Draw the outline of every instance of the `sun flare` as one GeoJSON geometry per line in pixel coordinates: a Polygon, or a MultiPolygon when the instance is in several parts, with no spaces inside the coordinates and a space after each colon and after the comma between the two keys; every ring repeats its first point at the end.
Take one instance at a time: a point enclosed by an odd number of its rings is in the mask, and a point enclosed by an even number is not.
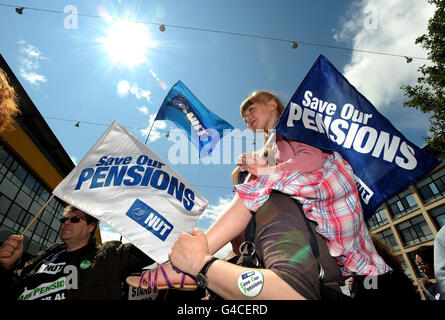
{"type": "Polygon", "coordinates": [[[145,62],[148,49],[154,46],[150,38],[145,25],[130,21],[121,20],[117,21],[113,21],[106,32],[106,36],[103,40],[104,49],[108,52],[111,60],[115,64],[123,64],[131,67],[139,64],[145,62]]]}

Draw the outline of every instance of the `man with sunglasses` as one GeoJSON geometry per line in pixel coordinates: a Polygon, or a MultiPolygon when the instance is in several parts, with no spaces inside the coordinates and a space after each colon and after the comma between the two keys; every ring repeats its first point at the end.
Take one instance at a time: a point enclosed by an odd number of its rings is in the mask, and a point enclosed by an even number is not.
{"type": "Polygon", "coordinates": [[[111,241],[98,245],[94,236],[98,223],[97,219],[74,207],[68,206],[60,220],[62,224],[60,230],[59,235],[63,243],[55,244],[24,264],[19,262],[23,251],[23,237],[16,235],[11,236],[0,248],[0,283],[2,283],[2,296],[6,290],[8,294],[3,298],[9,298],[23,300],[35,300],[92,299],[96,300],[121,299],[122,288],[121,284],[128,275],[139,270],[155,262],[131,244],[123,244],[117,241],[111,241]]]}

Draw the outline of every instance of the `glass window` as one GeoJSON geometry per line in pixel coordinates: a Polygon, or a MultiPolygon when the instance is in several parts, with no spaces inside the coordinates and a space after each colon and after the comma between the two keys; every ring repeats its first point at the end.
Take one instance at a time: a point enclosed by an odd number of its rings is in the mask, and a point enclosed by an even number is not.
{"type": "MultiPolygon", "coordinates": [[[[0,194],[0,215],[6,215],[7,212],[10,206],[11,202],[11,200],[10,200],[2,194],[0,194]]],[[[0,221],[1,223],[1,218],[0,221]]]]}
{"type": "Polygon", "coordinates": [[[427,224],[423,216],[420,215],[415,217],[396,226],[399,232],[403,242],[405,246],[409,246],[413,245],[417,243],[423,242],[433,238],[433,234],[427,224]]]}
{"type": "Polygon", "coordinates": [[[50,231],[47,238],[48,238],[48,240],[51,244],[56,242],[57,241],[58,233],[58,232],[54,230],[50,230],[50,231]]]}
{"type": "Polygon", "coordinates": [[[21,191],[18,194],[16,200],[15,198],[15,202],[19,204],[22,207],[26,209],[29,208],[30,205],[32,201],[32,198],[28,196],[25,192],[21,191]]]}
{"type": "Polygon", "coordinates": [[[387,245],[395,250],[398,250],[399,248],[395,237],[390,227],[381,232],[376,234],[380,239],[384,241],[387,245]]]}
{"type": "Polygon", "coordinates": [[[60,228],[60,223],[59,218],[63,217],[62,216],[61,214],[59,215],[56,214],[55,218],[53,219],[51,224],[51,228],[58,231],[60,228]]]}
{"type": "Polygon", "coordinates": [[[32,175],[28,175],[28,176],[25,181],[25,183],[31,190],[35,191],[38,186],[38,182],[36,181],[32,175]]]}
{"type": "Polygon", "coordinates": [[[27,175],[27,171],[21,166],[19,165],[16,170],[15,172],[15,176],[21,181],[25,181],[27,175]]]}
{"type": "Polygon", "coordinates": [[[13,200],[18,192],[19,188],[8,179],[6,177],[0,185],[0,193],[1,193],[7,196],[9,198],[13,200]]]}
{"type": "Polygon", "coordinates": [[[4,150],[3,146],[1,146],[0,151],[0,164],[2,164],[3,165],[6,161],[9,156],[9,154],[4,150]]]}
{"type": "MultiPolygon", "coordinates": [[[[0,232],[0,242],[5,241],[10,234],[20,234],[46,202],[51,194],[50,190],[27,170],[25,166],[20,164],[19,160],[9,153],[7,147],[0,143],[0,169],[3,175],[0,175],[0,226],[1,230],[10,230],[9,235],[5,232],[0,232]]],[[[60,223],[58,219],[62,214],[64,206],[58,199],[53,199],[38,220],[30,227],[25,236],[24,253],[33,255],[51,245],[58,240],[58,232],[60,228],[60,223]],[[56,215],[57,219],[53,219],[56,215]]]]}
{"type": "Polygon", "coordinates": [[[387,218],[385,212],[385,211],[382,206],[381,207],[377,209],[376,213],[370,217],[367,221],[368,226],[370,229],[374,229],[378,227],[387,223],[387,218]]]}
{"type": "Polygon", "coordinates": [[[443,206],[440,206],[431,210],[430,209],[430,214],[434,220],[439,230],[443,225],[444,227],[445,223],[445,205],[441,205],[443,206]]]}
{"type": "MultiPolygon", "coordinates": [[[[14,230],[15,223],[13,223],[15,222],[7,218],[6,217],[3,221],[2,225],[4,225],[8,227],[12,230],[14,230]]],[[[7,239],[3,239],[1,240],[5,240],[7,239]]]]}
{"type": "Polygon", "coordinates": [[[23,226],[23,230],[22,228],[23,231],[30,222],[33,218],[33,216],[28,213],[30,212],[26,212],[26,214],[22,222],[21,226],[23,226]]]}
{"type": "Polygon", "coordinates": [[[36,234],[38,237],[40,242],[43,242],[44,239],[48,230],[48,226],[41,221],[39,221],[36,228],[34,237],[36,234]]]}
{"type": "Polygon", "coordinates": [[[43,205],[39,203],[37,203],[33,201],[31,204],[30,209],[29,207],[29,212],[34,216],[39,212],[43,205]]]}
{"type": "Polygon", "coordinates": [[[14,162],[11,167],[10,170],[10,171],[7,175],[7,176],[15,185],[19,187],[21,186],[23,182],[21,179],[21,172],[20,168],[21,168],[17,162],[14,162]],[[16,174],[17,172],[19,175],[18,177],[16,174]]]}
{"type": "Polygon", "coordinates": [[[7,216],[10,220],[20,224],[22,219],[23,219],[22,210],[22,208],[14,203],[11,207],[9,211],[7,216]]]}
{"type": "Polygon", "coordinates": [[[9,156],[5,158],[3,164],[4,167],[8,169],[9,169],[9,168],[14,161],[12,157],[10,156],[9,156]]]}
{"type": "Polygon", "coordinates": [[[51,212],[45,208],[44,212],[41,215],[40,219],[48,225],[50,225],[53,218],[53,214],[51,209],[51,212]]]}
{"type": "Polygon", "coordinates": [[[389,200],[388,199],[388,204],[390,209],[390,213],[393,218],[397,218],[402,216],[418,208],[418,206],[412,194],[409,189],[407,189],[389,200]]]}
{"type": "Polygon", "coordinates": [[[445,195],[445,168],[442,169],[430,176],[422,180],[415,185],[424,203],[428,203],[445,195]]]}
{"type": "Polygon", "coordinates": [[[0,182],[2,178],[3,179],[7,172],[7,168],[4,168],[6,167],[0,165],[0,182]]]}

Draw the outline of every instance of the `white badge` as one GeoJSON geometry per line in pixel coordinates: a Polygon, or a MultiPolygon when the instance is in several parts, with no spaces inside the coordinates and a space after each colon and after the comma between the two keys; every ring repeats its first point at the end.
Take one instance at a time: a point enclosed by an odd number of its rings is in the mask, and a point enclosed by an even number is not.
{"type": "Polygon", "coordinates": [[[259,271],[255,270],[251,270],[244,272],[239,276],[238,281],[238,287],[242,294],[250,298],[258,296],[261,292],[264,284],[264,278],[263,274],[259,271]]]}

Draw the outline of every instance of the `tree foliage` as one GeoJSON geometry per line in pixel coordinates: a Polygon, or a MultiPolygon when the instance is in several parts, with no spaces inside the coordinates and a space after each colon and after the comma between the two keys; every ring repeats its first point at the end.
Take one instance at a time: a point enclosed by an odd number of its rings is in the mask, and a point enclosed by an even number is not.
{"type": "Polygon", "coordinates": [[[420,45],[427,50],[428,58],[431,62],[422,66],[418,70],[421,74],[418,78],[415,86],[406,85],[401,87],[410,100],[404,102],[404,107],[412,107],[430,115],[430,122],[431,126],[429,130],[430,135],[424,138],[431,148],[439,152],[445,152],[445,0],[428,0],[429,3],[435,5],[436,9],[434,16],[429,20],[428,29],[428,34],[424,34],[417,38],[415,43],[420,45]]]}

